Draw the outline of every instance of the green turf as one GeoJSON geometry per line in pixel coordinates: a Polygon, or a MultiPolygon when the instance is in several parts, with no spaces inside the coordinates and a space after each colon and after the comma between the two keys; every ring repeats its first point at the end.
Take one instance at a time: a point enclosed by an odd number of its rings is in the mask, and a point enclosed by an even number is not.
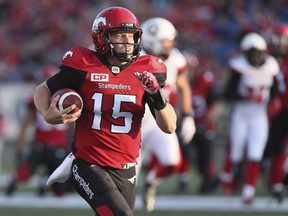
{"type": "MultiPolygon", "coordinates": [[[[79,210],[57,209],[49,209],[15,208],[1,208],[0,213],[1,216],[40,216],[38,215],[45,216],[94,216],[93,210],[79,210]]],[[[147,213],[142,211],[135,211],[135,216],[172,216],[209,216],[273,216],[287,216],[287,213],[269,212],[251,212],[247,211],[243,212],[206,212],[200,211],[202,212],[192,211],[156,211],[151,213],[147,213]]]]}

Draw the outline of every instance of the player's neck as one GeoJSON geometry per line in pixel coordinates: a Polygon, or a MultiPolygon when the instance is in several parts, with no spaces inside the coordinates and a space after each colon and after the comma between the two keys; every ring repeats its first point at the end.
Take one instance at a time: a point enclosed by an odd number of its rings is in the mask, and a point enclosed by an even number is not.
{"type": "Polygon", "coordinates": [[[112,65],[119,66],[120,67],[125,65],[129,62],[124,62],[120,61],[116,58],[111,56],[107,56],[107,60],[111,66],[112,65]]]}

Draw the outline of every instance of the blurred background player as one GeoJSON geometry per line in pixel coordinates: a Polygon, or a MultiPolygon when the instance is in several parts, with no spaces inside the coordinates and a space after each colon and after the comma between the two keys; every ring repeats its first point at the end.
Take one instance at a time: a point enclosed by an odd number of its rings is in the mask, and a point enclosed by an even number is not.
{"type": "Polygon", "coordinates": [[[256,185],[260,170],[260,162],[262,159],[268,136],[268,130],[269,128],[267,114],[267,104],[275,85],[275,78],[279,71],[279,65],[274,57],[267,54],[267,44],[263,37],[256,33],[250,32],[244,36],[240,43],[240,50],[243,52],[229,60],[229,65],[231,68],[231,75],[226,87],[225,94],[227,101],[232,102],[230,121],[229,148],[228,158],[231,163],[231,169],[223,173],[221,179],[227,185],[233,181],[241,170],[241,164],[246,156],[244,183],[242,190],[242,200],[244,204],[252,204],[254,199],[256,185]]]}
{"type": "Polygon", "coordinates": [[[2,171],[2,166],[3,160],[2,162],[3,157],[4,141],[4,134],[3,129],[4,131],[4,127],[3,122],[4,124],[3,115],[0,108],[0,176],[2,171]]]}
{"type": "Polygon", "coordinates": [[[277,82],[277,96],[270,107],[268,114],[270,114],[271,119],[270,126],[270,131],[267,149],[268,158],[270,158],[270,169],[268,182],[270,187],[270,190],[275,201],[281,203],[283,199],[285,171],[284,167],[287,154],[288,120],[288,51],[288,25],[284,24],[278,24],[272,33],[270,43],[269,42],[271,55],[275,57],[280,65],[280,73],[276,76],[277,82]]]}
{"type": "MultiPolygon", "coordinates": [[[[21,123],[20,130],[16,142],[15,156],[16,158],[16,169],[7,187],[5,192],[8,196],[12,195],[15,191],[18,183],[26,182],[34,175],[37,170],[44,166],[44,173],[40,175],[40,179],[38,193],[41,197],[45,193],[47,188],[45,184],[48,177],[59,165],[66,156],[69,151],[69,146],[70,136],[72,136],[72,125],[65,124],[59,125],[52,125],[47,123],[37,111],[34,105],[33,95],[32,95],[26,99],[25,104],[26,107],[25,114],[21,123]],[[33,138],[29,144],[28,136],[31,136],[31,127],[33,127],[33,138]]],[[[58,68],[51,65],[46,65],[35,71],[35,80],[39,83],[58,72],[58,68]]],[[[68,189],[68,183],[57,183],[51,186],[54,194],[61,197],[68,189]]]]}
{"type": "MultiPolygon", "coordinates": [[[[163,91],[166,97],[171,104],[178,112],[178,119],[180,116],[180,133],[184,142],[189,142],[193,137],[195,130],[194,121],[192,117],[191,94],[185,71],[186,67],[186,61],[183,55],[175,46],[175,40],[177,32],[172,23],[166,19],[160,17],[157,17],[146,20],[141,27],[143,31],[142,42],[142,55],[149,54],[154,55],[163,60],[167,67],[167,79],[163,91]],[[179,101],[175,101],[177,97],[179,101]]],[[[151,113],[147,108],[147,106],[142,124],[142,159],[147,161],[148,154],[150,159],[146,168],[144,179],[144,187],[143,202],[144,208],[148,211],[152,211],[154,208],[156,192],[157,186],[162,179],[174,173],[178,170],[181,164],[181,151],[176,133],[170,134],[164,134],[162,131],[158,129],[151,113]]],[[[139,163],[141,163],[141,157],[139,163]]]]}
{"type": "Polygon", "coordinates": [[[198,192],[201,193],[206,193],[215,189],[218,184],[218,179],[216,171],[215,163],[213,159],[213,143],[215,136],[215,123],[222,110],[222,105],[219,100],[220,98],[215,87],[215,81],[213,73],[206,68],[203,68],[197,57],[190,52],[186,51],[183,52],[188,64],[188,74],[187,74],[191,89],[193,93],[192,100],[196,128],[196,132],[192,140],[187,144],[181,143],[181,147],[183,156],[183,162],[179,173],[177,193],[183,193],[187,188],[190,178],[190,169],[192,160],[195,161],[196,166],[201,177],[201,183],[198,192]]]}

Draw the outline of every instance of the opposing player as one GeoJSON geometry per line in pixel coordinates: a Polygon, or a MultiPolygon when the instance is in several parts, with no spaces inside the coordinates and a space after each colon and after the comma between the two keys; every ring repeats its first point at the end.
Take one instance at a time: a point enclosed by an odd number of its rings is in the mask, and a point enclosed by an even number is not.
{"type": "MultiPolygon", "coordinates": [[[[13,195],[19,183],[27,182],[35,173],[40,167],[44,167],[44,173],[40,175],[40,180],[39,184],[38,195],[43,195],[47,189],[45,183],[49,175],[59,166],[70,150],[69,146],[72,139],[72,128],[68,125],[63,124],[59,125],[49,125],[37,111],[34,105],[33,94],[25,101],[26,110],[25,108],[25,114],[21,123],[19,133],[16,139],[16,153],[17,167],[6,189],[6,195],[13,195]],[[33,138],[30,144],[27,139],[27,135],[31,126],[34,128],[33,138]]],[[[51,65],[46,65],[35,71],[35,80],[39,83],[58,72],[58,68],[51,65]]],[[[59,182],[51,186],[52,192],[57,196],[61,196],[65,194],[70,186],[66,183],[60,184],[59,182]]]]}
{"type": "Polygon", "coordinates": [[[278,106],[274,106],[278,103],[274,103],[273,110],[269,108],[270,112],[275,114],[271,117],[270,130],[270,134],[267,147],[268,153],[270,157],[271,161],[270,173],[269,179],[270,189],[273,196],[276,202],[281,203],[283,199],[284,191],[284,186],[285,168],[284,170],[285,161],[287,158],[287,146],[288,128],[287,124],[288,120],[288,72],[287,68],[288,64],[288,25],[282,24],[277,25],[272,34],[270,44],[269,42],[271,54],[276,58],[280,65],[281,71],[277,76],[277,91],[278,93],[276,102],[280,102],[278,106]]]}
{"type": "Polygon", "coordinates": [[[145,104],[148,104],[159,128],[164,132],[169,134],[174,133],[176,126],[176,114],[172,106],[168,103],[161,90],[165,83],[166,75],[166,67],[162,60],[153,56],[147,55],[139,57],[142,31],[135,15],[130,11],[121,7],[110,7],[100,12],[96,17],[92,26],[92,36],[96,52],[82,47],[74,47],[65,54],[63,58],[60,72],[37,87],[34,98],[36,106],[47,122],[54,124],[76,122],[75,139],[72,146],[74,156],[71,180],[75,189],[91,207],[96,215],[132,216],[135,202],[136,160],[139,154],[141,135],[141,124],[145,109],[145,104]],[[62,88],[71,88],[77,91],[82,97],[84,106],[81,113],[68,114],[75,106],[75,104],[62,111],[58,110],[55,105],[58,99],[57,97],[49,104],[50,95],[62,88]]]}
{"type": "Polygon", "coordinates": [[[247,160],[245,171],[245,182],[242,191],[242,199],[244,204],[252,204],[254,199],[256,185],[259,174],[260,168],[259,164],[263,156],[263,152],[267,141],[268,133],[267,104],[269,100],[271,91],[275,83],[275,78],[279,71],[279,66],[275,58],[267,54],[267,45],[263,37],[256,33],[252,32],[245,35],[240,44],[240,48],[242,52],[239,56],[233,58],[228,62],[231,69],[231,76],[226,87],[226,91],[225,95],[227,100],[232,103],[231,113],[230,130],[229,139],[230,137],[230,147],[229,158],[232,163],[232,168],[230,173],[226,173],[226,180],[233,181],[233,177],[237,175],[235,172],[240,171],[240,165],[244,158],[245,152],[247,160]]]}
{"type": "Polygon", "coordinates": [[[196,130],[194,137],[188,145],[181,145],[183,156],[183,162],[179,172],[177,193],[183,193],[187,188],[190,178],[190,173],[191,163],[195,162],[195,166],[201,177],[201,182],[198,191],[200,193],[205,193],[210,192],[218,186],[218,178],[215,165],[213,158],[213,142],[215,138],[215,123],[222,110],[222,104],[220,99],[220,95],[215,88],[215,79],[213,73],[208,68],[204,68],[200,65],[201,61],[195,55],[188,51],[184,51],[183,53],[187,61],[188,69],[189,73],[187,74],[190,86],[193,93],[192,100],[196,130]]]}
{"type": "MultiPolygon", "coordinates": [[[[172,23],[166,19],[160,17],[157,17],[146,20],[141,26],[143,31],[142,48],[143,48],[142,55],[149,54],[157,56],[164,61],[167,66],[167,80],[163,90],[164,94],[168,100],[175,108],[179,113],[179,125],[181,122],[180,131],[181,137],[186,143],[190,141],[194,135],[195,129],[194,121],[192,117],[191,93],[186,76],[186,61],[183,55],[175,46],[175,40],[177,32],[172,23]]],[[[144,186],[143,203],[145,210],[150,211],[154,209],[157,185],[166,177],[176,172],[179,168],[182,162],[181,151],[176,133],[170,134],[164,134],[161,130],[157,129],[157,125],[153,121],[153,116],[150,111],[146,109],[142,127],[142,156],[145,161],[148,154],[151,157],[146,168],[144,179],[144,186]]]]}

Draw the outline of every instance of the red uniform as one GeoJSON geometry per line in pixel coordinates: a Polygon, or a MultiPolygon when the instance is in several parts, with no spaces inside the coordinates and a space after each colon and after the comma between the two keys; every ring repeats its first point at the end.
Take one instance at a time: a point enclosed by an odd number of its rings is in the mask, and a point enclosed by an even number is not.
{"type": "Polygon", "coordinates": [[[214,78],[212,73],[210,72],[206,72],[202,74],[195,77],[195,81],[193,83],[192,88],[193,96],[192,98],[193,102],[193,106],[195,123],[199,125],[200,124],[204,121],[206,121],[207,114],[210,107],[212,103],[214,103],[215,99],[214,92],[213,93],[214,78]]]}
{"type": "Polygon", "coordinates": [[[67,125],[63,124],[59,125],[52,125],[47,123],[40,114],[36,111],[34,103],[33,96],[32,96],[27,99],[27,105],[31,110],[35,110],[35,116],[36,120],[34,137],[33,141],[36,143],[41,143],[41,145],[44,145],[56,147],[67,147],[67,125]]]}
{"type": "MultiPolygon", "coordinates": [[[[28,154],[27,158],[23,158],[22,155],[17,155],[18,167],[12,179],[9,183],[6,189],[6,195],[11,195],[15,192],[16,188],[18,182],[25,182],[31,178],[39,167],[40,166],[45,166],[46,171],[45,175],[49,175],[58,167],[65,158],[67,154],[70,150],[68,147],[68,141],[69,136],[68,131],[69,125],[65,124],[53,125],[47,123],[40,114],[36,110],[34,103],[33,96],[32,96],[25,101],[27,109],[27,115],[35,114],[35,119],[28,123],[35,125],[34,136],[30,145],[28,154]]],[[[58,183],[52,186],[52,191],[58,196],[62,195],[66,192],[68,188],[68,184],[60,184],[58,183]]],[[[45,187],[41,183],[38,191],[39,195],[43,195],[45,191],[45,187]]],[[[16,153],[22,153],[21,151],[16,153]]],[[[46,180],[46,176],[44,177],[46,180]]]]}
{"type": "Polygon", "coordinates": [[[273,195],[278,201],[278,202],[282,202],[283,196],[284,187],[283,186],[283,182],[285,174],[284,169],[284,164],[287,157],[286,146],[288,131],[287,120],[288,122],[288,70],[286,69],[288,65],[288,58],[284,58],[281,62],[280,60],[282,72],[278,74],[277,78],[278,96],[281,102],[281,109],[271,118],[269,138],[267,148],[267,153],[271,158],[270,184],[273,195]]]}
{"type": "MultiPolygon", "coordinates": [[[[182,145],[182,150],[184,158],[184,162],[182,168],[182,172],[188,172],[189,170],[191,159],[195,157],[195,150],[196,152],[196,165],[201,176],[201,184],[199,188],[199,193],[204,193],[212,190],[216,188],[217,183],[217,179],[213,162],[212,157],[213,151],[212,153],[213,143],[212,143],[214,136],[214,127],[213,122],[209,119],[207,117],[209,110],[214,104],[217,98],[214,88],[214,75],[208,71],[203,73],[197,73],[193,79],[193,83],[191,85],[191,89],[193,93],[192,100],[196,128],[196,132],[191,141],[191,145],[182,145]]],[[[181,185],[179,189],[181,191],[181,185]]]]}
{"type": "Polygon", "coordinates": [[[115,66],[110,68],[100,61],[101,57],[93,51],[85,48],[77,47],[72,49],[65,54],[62,62],[61,71],[58,75],[49,79],[47,84],[52,93],[62,88],[71,88],[77,91],[81,95],[84,105],[81,116],[77,121],[76,126],[76,135],[73,147],[74,154],[76,158],[81,158],[89,163],[107,167],[111,167],[120,169],[128,163],[135,163],[136,159],[139,155],[141,136],[140,128],[145,106],[145,92],[139,81],[134,77],[134,72],[139,72],[148,71],[152,73],[166,73],[166,67],[160,59],[148,55],[140,56],[137,61],[124,68],[120,68],[115,66]],[[118,71],[122,71],[117,74],[112,73],[111,70],[118,71]]]}
{"type": "Polygon", "coordinates": [[[285,59],[284,59],[281,65],[281,68],[284,70],[282,74],[281,72],[282,78],[282,83],[280,82],[278,87],[279,89],[279,94],[281,101],[282,109],[284,110],[288,110],[288,69],[287,71],[288,63],[288,58],[287,58],[285,59]]]}

